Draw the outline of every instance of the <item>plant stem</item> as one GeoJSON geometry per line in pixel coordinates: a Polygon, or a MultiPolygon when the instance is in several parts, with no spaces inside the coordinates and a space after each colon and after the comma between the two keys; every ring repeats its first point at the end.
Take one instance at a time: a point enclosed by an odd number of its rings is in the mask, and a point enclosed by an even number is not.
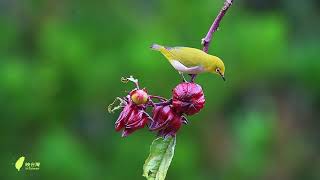
{"type": "Polygon", "coordinates": [[[171,105],[172,103],[172,99],[167,100],[156,103],[153,102],[152,99],[149,99],[149,103],[146,104],[147,107],[151,107],[162,106],[171,105]]]}
{"type": "Polygon", "coordinates": [[[216,32],[219,26],[222,19],[231,5],[232,5],[233,1],[234,0],[225,0],[224,5],[213,22],[208,32],[204,38],[203,38],[201,43],[203,46],[203,51],[207,53],[208,51],[209,46],[213,36],[213,33],[216,32]]]}
{"type": "Polygon", "coordinates": [[[157,106],[164,106],[172,104],[172,99],[170,99],[168,100],[163,102],[155,103],[153,103],[157,106]]]}
{"type": "MultiPolygon", "coordinates": [[[[232,5],[233,1],[234,0],[225,0],[224,5],[219,12],[217,16],[213,22],[205,37],[203,39],[202,37],[201,43],[203,46],[203,51],[207,53],[208,53],[209,46],[213,37],[213,33],[217,31],[219,27],[221,21],[224,16],[231,5],[232,5]]],[[[197,74],[193,74],[195,75],[191,75],[191,82],[194,82],[195,78],[196,78],[197,74]]]]}
{"type": "Polygon", "coordinates": [[[148,97],[157,99],[159,100],[162,101],[167,101],[167,99],[163,97],[154,95],[151,95],[148,97]]]}

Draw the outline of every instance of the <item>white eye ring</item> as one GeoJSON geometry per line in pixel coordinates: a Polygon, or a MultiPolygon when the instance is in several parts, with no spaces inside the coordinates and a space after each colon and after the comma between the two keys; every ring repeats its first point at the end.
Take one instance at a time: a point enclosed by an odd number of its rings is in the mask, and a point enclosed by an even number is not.
{"type": "Polygon", "coordinates": [[[220,68],[216,68],[215,70],[218,74],[220,72],[220,68]]]}

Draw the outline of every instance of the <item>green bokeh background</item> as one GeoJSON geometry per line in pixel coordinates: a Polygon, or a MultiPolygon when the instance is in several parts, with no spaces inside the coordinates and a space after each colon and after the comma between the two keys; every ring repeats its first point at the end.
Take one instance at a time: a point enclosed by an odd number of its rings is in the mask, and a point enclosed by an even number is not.
{"type": "MultiPolygon", "coordinates": [[[[1,0],[0,5],[0,160],[0,179],[106,179],[111,180],[142,179],[142,166],[148,154],[150,143],[156,137],[145,128],[126,138],[120,138],[121,134],[114,131],[114,123],[119,113],[108,114],[106,108],[116,96],[125,96],[127,91],[134,87],[130,84],[121,84],[120,77],[134,75],[151,94],[169,97],[172,89],[181,81],[180,77],[160,54],[149,49],[152,42],[172,46],[187,46],[201,48],[200,41],[204,36],[222,5],[224,0],[155,0],[85,1],[35,0],[31,1],[1,0]],[[29,171],[23,168],[19,173],[14,167],[15,161],[24,154],[27,162],[41,162],[39,171],[29,171]]],[[[320,179],[320,120],[320,61],[319,57],[320,43],[320,3],[316,0],[268,0],[235,0],[214,37],[209,52],[223,59],[226,66],[226,83],[217,76],[203,74],[196,79],[203,88],[206,98],[206,106],[200,113],[189,118],[189,124],[180,130],[177,139],[176,153],[166,179],[201,180],[231,180],[270,179],[307,180],[320,179]]]]}

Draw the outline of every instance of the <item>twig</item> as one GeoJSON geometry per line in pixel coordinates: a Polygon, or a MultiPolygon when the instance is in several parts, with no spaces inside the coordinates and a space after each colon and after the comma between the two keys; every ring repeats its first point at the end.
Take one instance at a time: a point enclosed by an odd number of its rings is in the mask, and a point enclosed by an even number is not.
{"type": "Polygon", "coordinates": [[[159,100],[162,101],[167,101],[167,99],[163,97],[154,95],[151,95],[148,97],[157,99],[159,100]]]}
{"type": "Polygon", "coordinates": [[[152,107],[158,106],[162,106],[171,105],[172,103],[172,99],[169,99],[169,100],[161,102],[156,103],[155,104],[152,100],[151,103],[147,104],[147,106],[154,106],[152,107]]]}
{"type": "Polygon", "coordinates": [[[209,46],[213,36],[213,33],[216,32],[219,26],[222,19],[231,5],[232,5],[233,1],[234,0],[225,0],[224,6],[222,8],[212,24],[208,32],[204,38],[203,38],[201,43],[203,46],[203,51],[207,53],[208,51],[209,46]]]}
{"type": "MultiPolygon", "coordinates": [[[[231,5],[232,5],[233,1],[234,0],[225,0],[224,5],[213,22],[209,30],[204,38],[202,38],[201,43],[203,46],[203,51],[207,53],[208,53],[209,46],[211,42],[213,35],[213,33],[217,31],[219,27],[221,21],[224,16],[231,5]]],[[[190,74],[191,78],[191,81],[189,82],[194,82],[195,78],[196,78],[197,74],[190,74]]]]}

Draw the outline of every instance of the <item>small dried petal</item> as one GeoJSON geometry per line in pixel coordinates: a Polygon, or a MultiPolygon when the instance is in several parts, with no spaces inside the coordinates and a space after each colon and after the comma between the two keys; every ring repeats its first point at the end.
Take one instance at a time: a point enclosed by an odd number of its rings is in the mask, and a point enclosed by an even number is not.
{"type": "Polygon", "coordinates": [[[146,91],[141,89],[137,89],[130,92],[131,99],[134,103],[138,105],[145,104],[148,100],[148,95],[146,91]]]}
{"type": "Polygon", "coordinates": [[[115,111],[122,108],[123,107],[127,104],[127,101],[119,97],[116,97],[114,101],[107,107],[109,108],[107,108],[109,113],[114,113],[114,111],[115,111]],[[115,105],[118,100],[119,102],[119,104],[117,105],[115,105]]]}
{"type": "Polygon", "coordinates": [[[166,105],[168,106],[158,106],[154,108],[153,113],[153,122],[149,125],[149,129],[153,131],[158,131],[158,135],[161,136],[165,137],[168,136],[174,136],[177,132],[181,126],[181,125],[185,120],[186,119],[179,114],[174,111],[170,105],[166,105]]]}
{"type": "Polygon", "coordinates": [[[204,94],[200,85],[193,83],[187,82],[177,85],[173,90],[173,102],[172,104],[175,110],[179,113],[183,113],[188,115],[192,115],[197,113],[204,107],[205,101],[204,94]]]}

